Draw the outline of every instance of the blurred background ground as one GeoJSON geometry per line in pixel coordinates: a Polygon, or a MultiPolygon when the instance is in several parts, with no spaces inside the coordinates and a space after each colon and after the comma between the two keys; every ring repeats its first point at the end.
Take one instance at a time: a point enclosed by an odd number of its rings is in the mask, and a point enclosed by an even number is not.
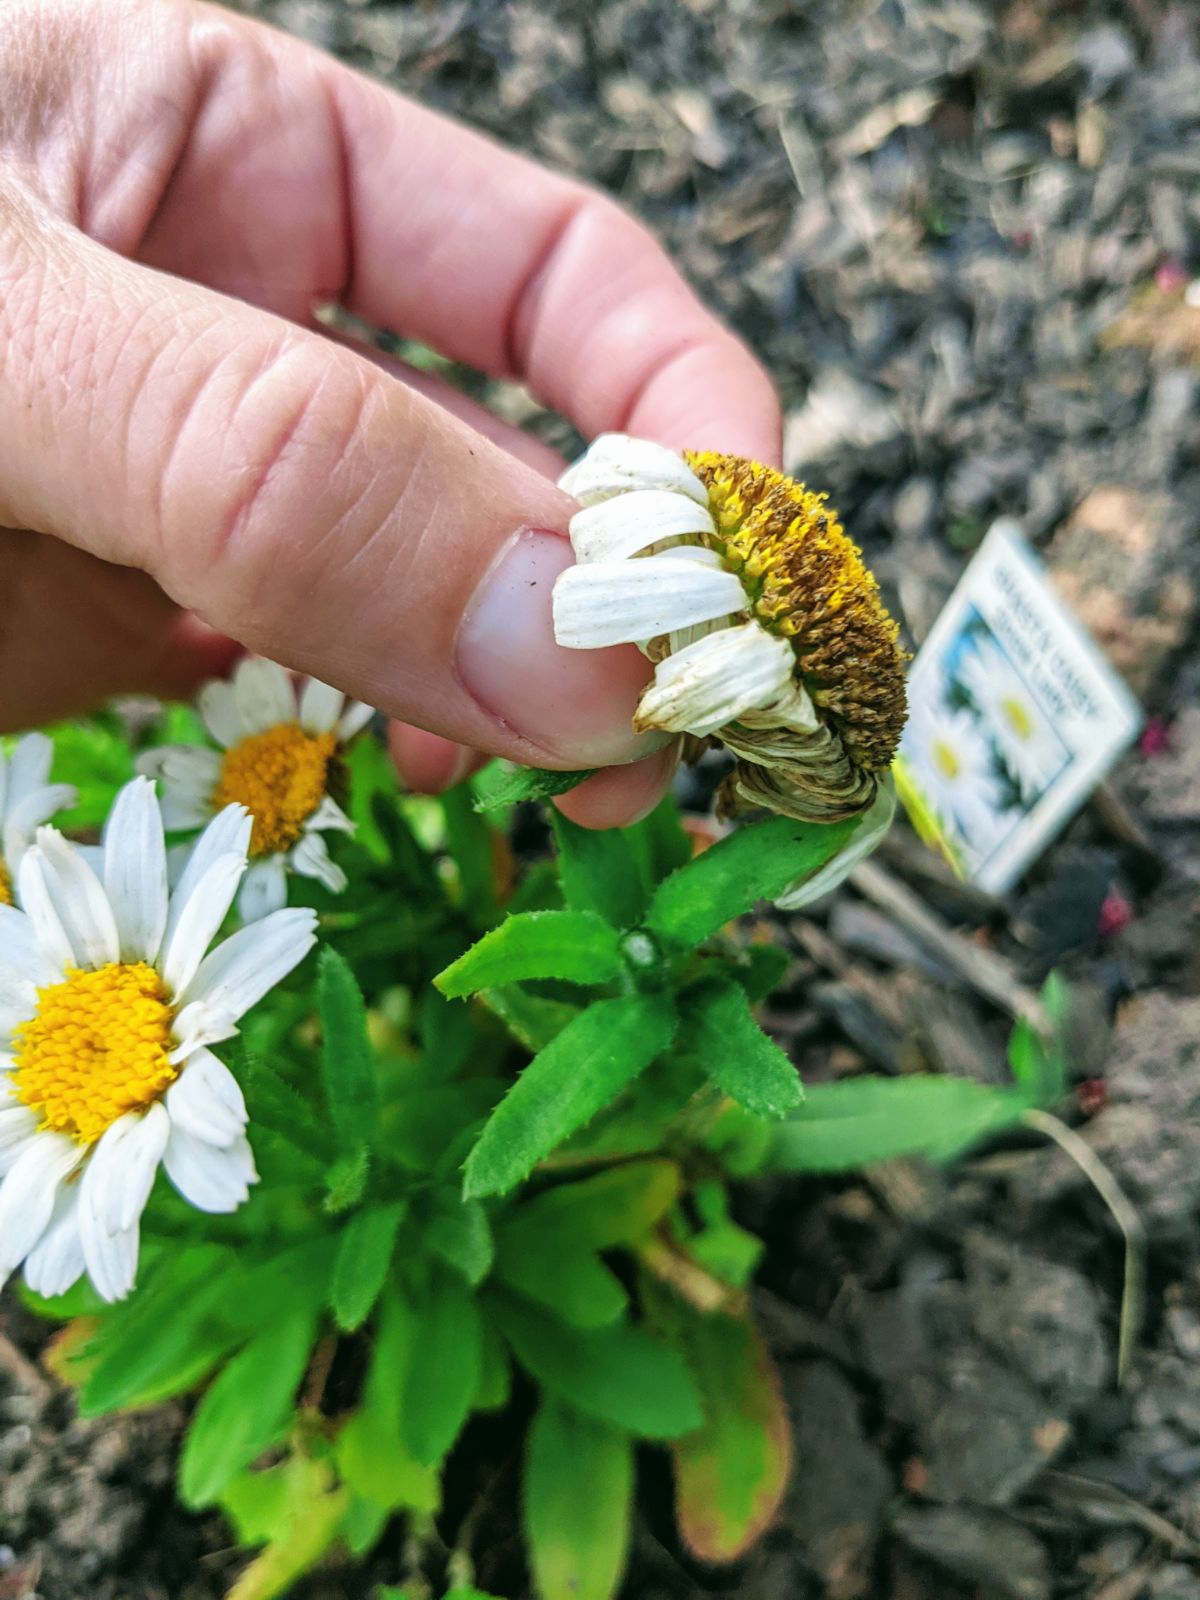
{"type": "MultiPolygon", "coordinates": [[[[850,1182],[795,1184],[745,1197],[745,1217],[771,1240],[761,1300],[796,1421],[798,1470],[781,1523],[736,1571],[699,1572],[675,1546],[662,1471],[649,1462],[627,1596],[764,1600],[1067,1600],[1200,1600],[1200,692],[1197,591],[1200,584],[1200,313],[1184,290],[1200,273],[1200,14],[1194,4],[944,0],[598,0],[427,0],[267,0],[246,8],[620,198],[653,226],[706,297],[744,334],[776,375],[789,415],[789,451],[865,545],[915,646],[995,514],[1015,515],[1147,709],[1147,732],[1112,782],[1003,903],[931,883],[901,834],[889,846],[888,869],[920,889],[943,922],[1003,957],[1013,983],[1031,985],[1057,965],[1077,993],[1072,1120],[1139,1205],[1148,1237],[1144,1336],[1126,1389],[1113,1384],[1122,1247],[1106,1211],[1066,1159],[1030,1139],[987,1150],[949,1174],[903,1163],[850,1182]]],[[[235,1570],[221,1525],[173,1509],[170,1460],[180,1412],[81,1425],[25,1355],[35,1334],[7,1312],[0,1354],[0,1600],[210,1600],[235,1570]]],[[[807,1077],[926,1068],[1000,1077],[1007,1019],[890,915],[847,892],[833,908],[780,929],[796,960],[769,1017],[807,1077]]],[[[515,1599],[510,1463],[500,1455],[466,1494],[479,1582],[515,1599]]],[[[571,449],[571,431],[518,390],[476,383],[501,409],[571,449]]],[[[365,1596],[366,1579],[332,1573],[305,1586],[305,1600],[365,1596]]],[[[375,1576],[400,1578],[398,1540],[375,1576]]]]}

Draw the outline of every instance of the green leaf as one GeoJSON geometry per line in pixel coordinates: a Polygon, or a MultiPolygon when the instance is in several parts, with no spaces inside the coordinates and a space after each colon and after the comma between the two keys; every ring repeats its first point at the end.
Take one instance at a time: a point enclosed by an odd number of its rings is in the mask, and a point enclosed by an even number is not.
{"type": "Polygon", "coordinates": [[[540,1600],[612,1600],[624,1572],[629,1544],[633,1480],[633,1449],[628,1434],[587,1417],[546,1395],[529,1429],[523,1485],[523,1519],[535,1587],[540,1600]]]}
{"type": "Polygon", "coordinates": [[[542,911],[511,915],[433,979],[439,990],[449,998],[459,998],[481,989],[490,989],[528,979],[559,979],[584,984],[601,984],[614,978],[621,970],[620,944],[616,931],[594,913],[578,911],[542,911]]]}
{"type": "Polygon", "coordinates": [[[474,1409],[484,1411],[499,1410],[508,1404],[512,1389],[512,1367],[507,1348],[498,1329],[489,1322],[484,1320],[480,1385],[474,1403],[474,1409]]]}
{"type": "Polygon", "coordinates": [[[537,1196],[507,1216],[503,1235],[512,1247],[535,1252],[549,1236],[566,1237],[583,1246],[597,1251],[636,1241],[648,1234],[680,1197],[683,1177],[677,1164],[665,1159],[631,1161],[577,1181],[559,1183],[537,1196]]]}
{"type": "Polygon", "coordinates": [[[302,1312],[265,1328],[226,1364],[200,1401],[187,1433],[180,1461],[180,1497],[190,1509],[212,1504],[235,1476],[275,1439],[287,1420],[311,1350],[315,1328],[313,1315],[302,1312]]]}
{"type": "Polygon", "coordinates": [[[1019,1018],[1009,1039],[1008,1057],[1014,1080],[1032,1105],[1043,1107],[1053,1106],[1065,1096],[1068,1085],[1068,1065],[1062,1035],[1067,1015],[1068,994],[1066,984],[1058,973],[1051,973],[1044,984],[1041,995],[1043,1007],[1054,1026],[1054,1036],[1045,1039],[1027,1018],[1019,1018]]]}
{"type": "Polygon", "coordinates": [[[784,1052],[765,1034],[751,1016],[745,992],[737,982],[722,973],[715,973],[681,995],[682,1018],[681,1049],[693,1051],[706,1075],[725,1093],[754,1114],[778,1118],[795,1109],[804,1098],[800,1077],[784,1052]]]}
{"type": "Polygon", "coordinates": [[[499,766],[485,770],[476,780],[475,809],[483,813],[520,802],[546,799],[569,792],[594,774],[597,769],[586,769],[571,771],[555,771],[533,768],[518,767],[509,772],[499,766]]]}
{"type": "Polygon", "coordinates": [[[465,1166],[465,1194],[469,1199],[505,1193],[528,1174],[541,1159],[606,1105],[669,1045],[676,1025],[669,998],[659,995],[636,995],[598,1001],[572,1021],[527,1067],[493,1113],[465,1166]]]}
{"type": "Polygon", "coordinates": [[[531,1052],[535,1054],[551,1042],[580,1011],[580,1007],[532,994],[517,983],[480,991],[478,998],[486,1008],[502,1021],[513,1038],[531,1052]]]}
{"type": "Polygon", "coordinates": [[[329,1216],[337,1216],[359,1205],[365,1193],[370,1172],[370,1156],[366,1148],[360,1145],[351,1153],[337,1159],[326,1173],[326,1194],[322,1204],[323,1211],[329,1216]]]}
{"type": "Polygon", "coordinates": [[[704,1427],[671,1445],[676,1471],[677,1521],[684,1543],[702,1560],[714,1564],[735,1561],[771,1524],[783,1498],[791,1466],[791,1430],[777,1376],[764,1343],[749,1320],[720,1314],[700,1315],[679,1304],[679,1335],[702,1394],[705,1412],[704,1427]]]}
{"type": "Polygon", "coordinates": [[[752,908],[759,900],[775,898],[799,878],[816,870],[841,849],[859,822],[857,818],[833,824],[805,824],[785,817],[743,826],[667,877],[654,893],[645,921],[648,928],[665,941],[692,949],[730,921],[752,908]]]}
{"type": "Polygon", "coordinates": [[[431,1514],[440,1503],[437,1471],[416,1461],[404,1440],[401,1429],[404,1396],[417,1324],[413,1309],[393,1291],[384,1295],[375,1333],[374,1348],[359,1408],[340,1430],[334,1449],[339,1474],[354,1492],[386,1511],[402,1507],[431,1514]]]}
{"type": "Polygon", "coordinates": [[[421,1308],[411,1346],[401,1419],[402,1434],[416,1461],[428,1465],[440,1461],[455,1441],[471,1408],[480,1383],[482,1334],[478,1306],[473,1294],[458,1274],[441,1269],[432,1276],[428,1298],[421,1308]]]}
{"type": "Polygon", "coordinates": [[[729,974],[741,985],[752,1005],[763,1001],[776,990],[792,963],[793,956],[780,945],[766,942],[757,942],[746,946],[739,952],[737,964],[729,967],[729,974]]]}
{"type": "Polygon", "coordinates": [[[449,851],[458,869],[463,905],[477,926],[488,926],[498,915],[495,886],[495,845],[498,837],[473,807],[471,792],[466,784],[459,784],[441,796],[449,851]]]}
{"type": "Polygon", "coordinates": [[[318,1006],[323,1036],[322,1066],[329,1113],[342,1152],[351,1153],[371,1142],[378,1128],[379,1097],[373,1052],[367,1028],[366,1009],[362,994],[351,970],[344,958],[329,946],[322,947],[318,963],[318,1006]]]}
{"type": "Polygon", "coordinates": [[[592,1417],[648,1439],[670,1439],[691,1432],[702,1423],[701,1401],[683,1359],[642,1329],[623,1322],[592,1330],[575,1329],[515,1298],[497,1296],[489,1301],[491,1311],[521,1364],[549,1392],[592,1417]]]}
{"type": "MultiPolygon", "coordinates": [[[[226,1600],[274,1600],[291,1592],[293,1583],[321,1559],[339,1532],[350,1501],[344,1488],[334,1486],[328,1465],[296,1455],[288,1464],[272,1471],[286,1474],[287,1506],[276,1532],[266,1549],[248,1565],[228,1592],[226,1600]]],[[[245,1478],[241,1478],[226,1491],[236,1506],[245,1478]]],[[[230,1511],[236,1522],[237,1512],[230,1511]]]]}
{"type": "Polygon", "coordinates": [[[55,745],[51,776],[53,782],[72,784],[79,791],[77,804],[54,818],[55,826],[69,830],[82,830],[100,827],[106,819],[119,789],[134,776],[133,756],[127,740],[119,733],[97,721],[72,721],[58,724],[46,730],[55,745]]]}
{"type": "Polygon", "coordinates": [[[539,1238],[537,1254],[532,1254],[519,1242],[514,1242],[511,1236],[502,1235],[496,1265],[497,1278],[509,1288],[550,1309],[565,1322],[580,1328],[596,1328],[615,1322],[628,1308],[628,1295],[617,1277],[596,1255],[573,1239],[544,1234],[539,1238]]]}
{"type": "Polygon", "coordinates": [[[647,818],[624,832],[641,863],[644,878],[652,886],[656,885],[671,872],[691,860],[693,853],[692,840],[683,826],[678,806],[672,796],[668,795],[647,818]]]}
{"type": "Polygon", "coordinates": [[[641,873],[639,861],[627,836],[617,829],[585,829],[554,810],[551,819],[557,845],[559,869],[566,905],[572,909],[596,913],[616,928],[630,928],[636,924],[645,909],[648,886],[641,873]]]}
{"type": "Polygon", "coordinates": [[[981,1138],[1018,1123],[1029,1103],[1020,1092],[960,1078],[920,1075],[891,1079],[868,1075],[833,1084],[809,1087],[803,1108],[790,1120],[777,1128],[762,1169],[776,1172],[841,1171],[901,1156],[920,1154],[945,1160],[981,1138]]]}
{"type": "Polygon", "coordinates": [[[93,1365],[80,1393],[80,1412],[87,1419],[139,1404],[147,1392],[156,1400],[179,1391],[202,1376],[239,1338],[215,1313],[237,1283],[233,1254],[219,1247],[194,1244],[152,1276],[133,1298],[107,1311],[86,1348],[93,1365]]]}
{"type": "Polygon", "coordinates": [[[251,1125],[255,1128],[263,1127],[324,1166],[334,1153],[328,1127],[322,1122],[310,1101],[261,1057],[244,1052],[245,1070],[236,1074],[244,1086],[251,1125]]]}
{"type": "Polygon", "coordinates": [[[445,1195],[443,1204],[426,1225],[422,1236],[424,1248],[440,1258],[460,1273],[471,1286],[476,1286],[486,1278],[492,1267],[494,1252],[491,1230],[485,1210],[479,1202],[462,1200],[456,1195],[445,1195]]]}
{"type": "Polygon", "coordinates": [[[404,1201],[364,1209],[352,1215],[340,1235],[332,1276],[330,1303],[337,1326],[344,1332],[354,1331],[364,1323],[372,1310],[386,1280],[399,1226],[407,1208],[404,1201]]]}

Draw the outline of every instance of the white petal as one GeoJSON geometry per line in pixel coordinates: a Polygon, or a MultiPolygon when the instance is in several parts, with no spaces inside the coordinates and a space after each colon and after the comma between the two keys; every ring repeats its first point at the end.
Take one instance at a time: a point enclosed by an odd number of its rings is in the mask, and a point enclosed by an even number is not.
{"type": "Polygon", "coordinates": [[[238,912],[244,924],[252,924],[283,908],[287,902],[286,856],[280,852],[253,862],[244,876],[238,898],[238,912]]]}
{"type": "Polygon", "coordinates": [[[351,833],[356,832],[356,825],[346,814],[338,803],[330,795],[325,795],[316,809],[304,823],[304,830],[308,832],[336,830],[351,833]]]}
{"type": "Polygon", "coordinates": [[[182,1007],[199,1001],[211,1012],[236,1021],[302,960],[315,943],[316,913],[306,908],[283,909],[233,934],[207,956],[179,1002],[182,1007]]]}
{"type": "Polygon", "coordinates": [[[175,928],[191,895],[217,860],[232,851],[245,857],[248,853],[254,820],[247,809],[236,803],[225,807],[209,822],[191,849],[172,893],[163,948],[169,946],[175,928]]]}
{"type": "Polygon", "coordinates": [[[243,736],[244,732],[232,684],[224,680],[211,680],[202,687],[197,698],[197,707],[202,720],[209,733],[224,749],[237,744],[243,736]]]}
{"type": "Polygon", "coordinates": [[[330,859],[328,848],[320,834],[306,832],[294,847],[290,855],[290,865],[297,874],[318,880],[333,893],[344,892],[348,882],[345,872],[330,859]]]}
{"type": "Polygon", "coordinates": [[[244,1136],[236,1138],[228,1147],[219,1148],[194,1137],[179,1127],[175,1127],[168,1143],[163,1164],[168,1177],[185,1200],[200,1210],[209,1213],[227,1213],[233,1211],[247,1199],[249,1187],[257,1178],[252,1153],[244,1136]]]}
{"type": "Polygon", "coordinates": [[[29,733],[19,740],[9,759],[7,789],[4,805],[6,817],[26,796],[48,784],[53,758],[53,743],[49,737],[40,733],[29,733]]]}
{"type": "Polygon", "coordinates": [[[73,1184],[60,1187],[50,1222],[38,1243],[25,1259],[24,1276],[28,1287],[40,1295],[51,1297],[64,1293],[78,1280],[86,1269],[79,1223],[79,1185],[73,1184]]]}
{"type": "Polygon", "coordinates": [[[6,815],[9,773],[9,762],[7,754],[0,745],[0,821],[6,815]]]}
{"type": "Polygon", "coordinates": [[[35,924],[25,912],[9,905],[0,905],[0,982],[10,981],[40,985],[55,981],[62,975],[62,967],[48,962],[39,947],[35,924]]]}
{"type": "Polygon", "coordinates": [[[21,1103],[14,1104],[7,1100],[0,1110],[0,1175],[6,1173],[15,1163],[31,1139],[36,1136],[39,1124],[39,1116],[32,1109],[21,1103]]]}
{"type": "Polygon", "coordinates": [[[662,540],[696,536],[714,531],[714,524],[707,509],[684,496],[660,490],[644,490],[622,495],[581,510],[572,517],[569,524],[570,540],[578,561],[584,563],[629,558],[662,540]]]}
{"type": "Polygon", "coordinates": [[[171,1120],[162,1103],[155,1103],[144,1112],[129,1112],[112,1123],[94,1147],[84,1181],[95,1222],[111,1234],[127,1231],[136,1224],[145,1207],[171,1129],[171,1120]]]}
{"type": "Polygon", "coordinates": [[[35,859],[55,912],[75,954],[75,966],[95,968],[120,960],[120,943],[115,915],[103,885],[89,864],[57,830],[45,826],[37,831],[37,846],[27,853],[26,860],[35,859]]]}
{"type": "Polygon", "coordinates": [[[177,745],[157,747],[140,753],[135,763],[138,773],[149,778],[163,780],[165,790],[176,790],[186,798],[207,797],[220,777],[222,758],[219,753],[202,746],[177,745]]]}
{"type": "Polygon", "coordinates": [[[193,887],[182,905],[163,953],[160,971],[171,994],[181,995],[190,984],[228,912],[246,867],[246,856],[234,849],[215,859],[202,879],[193,887]]]}
{"type": "Polygon", "coordinates": [[[56,784],[33,790],[9,808],[4,820],[3,847],[5,859],[11,872],[17,867],[21,856],[31,843],[36,830],[59,811],[75,804],[78,797],[78,790],[70,784],[56,784]]]}
{"type": "Polygon", "coordinates": [[[582,457],[564,472],[558,481],[561,488],[586,506],[631,490],[652,488],[666,490],[689,497],[702,505],[708,505],[708,491],[679,454],[651,442],[613,433],[598,436],[582,457]]]}
{"type": "MultiPolygon", "coordinates": [[[[40,952],[61,973],[85,963],[75,944],[76,920],[67,913],[60,879],[50,866],[42,849],[36,846],[26,852],[20,864],[18,886],[22,907],[32,923],[40,952]]],[[[115,921],[111,927],[112,949],[116,947],[115,921]]],[[[92,880],[102,895],[99,882],[92,873],[92,880]]]]}
{"type": "Polygon", "coordinates": [[[314,678],[309,678],[304,685],[299,701],[299,722],[304,731],[311,734],[320,734],[332,730],[337,724],[343,712],[345,697],[342,692],[314,678]]]}
{"type": "Polygon", "coordinates": [[[142,960],[154,964],[159,954],[168,915],[167,864],[162,818],[153,782],[143,776],[126,785],[117,796],[105,829],[104,884],[116,921],[120,945],[120,959],[127,962],[142,960]]]}
{"type": "Polygon", "coordinates": [[[201,1048],[190,1056],[180,1075],[166,1092],[165,1105],[173,1126],[206,1143],[226,1147],[241,1135],[247,1122],[247,1113],[241,1089],[229,1069],[207,1049],[201,1048]]]}
{"type": "Polygon", "coordinates": [[[37,1244],[50,1221],[60,1184],[83,1158],[84,1150],[66,1135],[42,1131],[28,1142],[0,1184],[0,1282],[8,1275],[37,1244]]]}
{"type": "Polygon", "coordinates": [[[254,734],[280,724],[295,722],[297,717],[296,697],[290,676],[281,665],[260,657],[250,657],[240,661],[233,678],[233,689],[241,723],[247,734],[254,734]]]}
{"type": "Polygon", "coordinates": [[[854,867],[874,850],[886,834],[895,815],[896,805],[894,784],[889,774],[879,785],[875,801],[865,813],[843,849],[819,870],[788,890],[776,899],[775,904],[783,910],[794,910],[807,905],[829,893],[847,877],[854,867]]]}
{"type": "Polygon", "coordinates": [[[789,642],[766,632],[758,623],[753,622],[711,633],[660,662],[640,701],[633,725],[640,730],[655,728],[669,732],[689,732],[701,738],[740,716],[746,710],[770,702],[787,688],[796,660],[789,642]]]}
{"type": "Polygon", "coordinates": [[[347,743],[370,722],[375,713],[375,708],[361,701],[351,701],[347,706],[338,724],[338,739],[341,744],[347,743]]]}
{"type": "Polygon", "coordinates": [[[128,1229],[112,1232],[102,1220],[96,1205],[104,1198],[104,1171],[97,1176],[94,1156],[84,1171],[79,1187],[78,1216],[80,1239],[89,1278],[103,1299],[111,1303],[124,1298],[132,1289],[136,1276],[139,1245],[139,1228],[137,1222],[128,1229]]]}
{"type": "Polygon", "coordinates": [[[744,610],[746,598],[738,576],[689,557],[668,553],[634,561],[577,565],[561,573],[555,582],[552,601],[556,642],[570,649],[594,648],[648,639],[676,628],[744,610]]]}

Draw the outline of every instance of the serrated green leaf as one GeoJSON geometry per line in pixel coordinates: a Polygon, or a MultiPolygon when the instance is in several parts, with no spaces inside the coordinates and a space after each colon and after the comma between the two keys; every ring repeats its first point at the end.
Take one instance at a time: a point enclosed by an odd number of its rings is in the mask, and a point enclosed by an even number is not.
{"type": "Polygon", "coordinates": [[[185,1437],[179,1468],[180,1497],[189,1508],[196,1509],[214,1503],[233,1478],[276,1438],[288,1418],[312,1345],[316,1325],[311,1314],[300,1313],[266,1328],[229,1360],[201,1399],[185,1437]]]}
{"type": "Polygon", "coordinates": [[[364,1323],[372,1310],[386,1280],[399,1226],[407,1208],[405,1202],[398,1201],[390,1204],[366,1208],[350,1217],[340,1236],[334,1263],[330,1293],[330,1304],[338,1327],[345,1332],[353,1331],[364,1323]]]}
{"type": "Polygon", "coordinates": [[[782,817],[743,826],[667,877],[655,890],[645,921],[649,930],[668,943],[692,949],[734,918],[752,908],[759,900],[775,898],[800,878],[818,869],[842,848],[859,822],[857,818],[833,824],[807,824],[782,817]]]}
{"type": "Polygon", "coordinates": [[[593,912],[618,929],[633,928],[645,909],[649,885],[643,876],[641,863],[627,836],[617,829],[585,829],[554,810],[551,819],[557,847],[560,877],[567,906],[573,910],[593,912]]]}
{"type": "Polygon", "coordinates": [[[681,1357],[641,1328],[622,1322],[592,1331],[574,1328],[508,1295],[488,1300],[491,1311],[519,1361],[545,1390],[588,1415],[646,1439],[678,1438],[701,1425],[703,1415],[697,1390],[681,1357]]]}
{"type": "Polygon", "coordinates": [[[571,771],[553,771],[535,768],[517,767],[509,772],[498,766],[486,770],[477,777],[475,807],[476,811],[487,812],[520,802],[547,799],[569,792],[595,774],[596,768],[571,771]]]}
{"type": "Polygon", "coordinates": [[[368,1034],[366,1008],[360,988],[348,964],[332,947],[324,946],[318,960],[318,1007],[322,1031],[322,1067],[329,1113],[342,1152],[351,1153],[372,1142],[377,1131],[379,1115],[379,1093],[373,1051],[368,1034]]]}
{"type": "Polygon", "coordinates": [[[480,1383],[482,1334],[478,1306],[473,1293],[456,1273],[443,1269],[433,1273],[427,1298],[420,1308],[411,1345],[401,1418],[401,1433],[415,1460],[428,1466],[440,1461],[453,1445],[471,1409],[480,1383]]]}
{"type": "Polygon", "coordinates": [[[546,1155],[605,1106],[669,1045],[676,1022],[669,999],[662,995],[634,995],[596,1002],[567,1026],[527,1067],[491,1116],[466,1163],[464,1192],[469,1199],[504,1193],[525,1177],[546,1155]]]}
{"type": "Polygon", "coordinates": [[[509,917],[498,927],[492,930],[433,980],[437,987],[447,998],[460,998],[481,989],[491,989],[529,979],[558,979],[583,984],[601,984],[614,978],[622,968],[618,933],[595,913],[578,911],[526,912],[509,917]]]}
{"type": "Polygon", "coordinates": [[[245,1071],[237,1074],[244,1087],[251,1124],[253,1128],[263,1127],[324,1166],[333,1156],[333,1146],[328,1127],[318,1117],[315,1107],[295,1088],[260,1057],[245,1052],[245,1071]]]}
{"type": "Polygon", "coordinates": [[[716,972],[680,996],[682,1014],[681,1049],[693,1052],[709,1079],[746,1109],[760,1116],[780,1117],[795,1109],[803,1100],[803,1088],[795,1068],[781,1049],[764,1034],[749,1012],[746,993],[732,977],[716,972]]]}
{"type": "Polygon", "coordinates": [[[701,1429],[671,1444],[676,1476],[677,1522],[684,1542],[696,1556],[709,1563],[726,1563],[737,1559],[771,1524],[783,1498],[791,1466],[791,1430],[778,1379],[765,1345],[749,1320],[716,1313],[704,1316],[680,1305],[678,1334],[704,1399],[705,1421],[701,1429]]]}
{"type": "Polygon", "coordinates": [[[738,963],[728,967],[729,975],[740,984],[752,1005],[763,1001],[776,990],[792,963],[793,956],[780,945],[762,942],[745,946],[739,953],[738,963]]]}
{"type": "Polygon", "coordinates": [[[920,1075],[891,1079],[868,1075],[833,1084],[809,1087],[804,1105],[790,1120],[777,1127],[761,1170],[778,1172],[841,1171],[901,1156],[922,1154],[934,1159],[948,1159],[980,1138],[1017,1124],[1029,1105],[1023,1093],[962,1078],[920,1075]]]}
{"type": "Polygon", "coordinates": [[[366,1148],[360,1145],[351,1153],[341,1157],[333,1163],[326,1175],[326,1195],[321,1207],[328,1215],[337,1216],[358,1205],[365,1194],[370,1170],[370,1156],[366,1148]]]}
{"type": "Polygon", "coordinates": [[[531,1425],[527,1444],[523,1489],[523,1521],[538,1600],[612,1600],[621,1581],[628,1553],[633,1482],[633,1450],[629,1435],[580,1413],[545,1395],[531,1425]]]}
{"type": "Polygon", "coordinates": [[[422,1234],[424,1247],[459,1272],[471,1286],[476,1286],[486,1278],[493,1264],[494,1250],[491,1229],[485,1210],[479,1202],[462,1200],[455,1196],[447,1196],[445,1204],[429,1220],[422,1234]]]}
{"type": "Polygon", "coordinates": [[[652,888],[670,873],[692,859],[693,849],[691,838],[683,826],[678,806],[673,797],[668,794],[648,817],[625,832],[637,857],[641,861],[643,876],[652,888]]]}

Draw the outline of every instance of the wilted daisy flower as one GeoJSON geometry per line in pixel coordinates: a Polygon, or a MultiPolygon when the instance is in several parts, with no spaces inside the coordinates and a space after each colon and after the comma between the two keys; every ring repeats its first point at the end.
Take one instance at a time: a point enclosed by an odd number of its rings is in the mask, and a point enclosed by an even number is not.
{"type": "Polygon", "coordinates": [[[20,863],[19,892],[23,909],[0,907],[0,1284],[24,1260],[26,1282],[46,1296],[63,1292],[85,1272],[107,1301],[127,1295],[136,1277],[140,1219],[160,1163],[183,1198],[204,1212],[234,1211],[256,1178],[241,1091],[230,1071],[207,1046],[235,1035],[239,1018],[302,959],[315,941],[315,912],[299,908],[279,911],[210,948],[246,868],[252,818],[238,806],[227,807],[205,830],[174,893],[169,894],[162,817],[152,783],[141,777],[120,791],[108,822],[99,873],[56,829],[43,827],[20,863]]]}
{"type": "Polygon", "coordinates": [[[635,727],[716,738],[738,758],[719,800],[725,813],[760,806],[801,820],[827,822],[869,811],[892,760],[905,719],[904,656],[876,583],[824,498],[770,467],[713,452],[676,454],[662,447],[618,435],[603,435],[559,482],[583,507],[569,522],[577,565],[560,575],[553,594],[556,639],[567,648],[596,648],[634,641],[657,666],[636,710],[635,727]]]}
{"type": "Polygon", "coordinates": [[[37,828],[58,811],[75,803],[77,792],[72,785],[48,783],[54,753],[52,741],[41,733],[31,733],[20,739],[9,755],[0,748],[0,905],[12,905],[20,861],[37,828]]]}
{"type": "Polygon", "coordinates": [[[330,830],[353,831],[353,825],[330,791],[338,785],[342,747],[369,722],[373,709],[312,678],[305,681],[299,695],[287,670],[261,657],[241,661],[231,679],[208,682],[199,695],[198,706],[203,722],[223,751],[192,745],[161,747],[142,754],[138,770],[161,781],[163,821],[171,831],[197,829],[229,803],[243,804],[253,818],[249,868],[238,898],[238,911],[247,923],[285,905],[287,871],[314,878],[335,894],[346,888],[346,875],[330,858],[322,833],[330,830]]]}

